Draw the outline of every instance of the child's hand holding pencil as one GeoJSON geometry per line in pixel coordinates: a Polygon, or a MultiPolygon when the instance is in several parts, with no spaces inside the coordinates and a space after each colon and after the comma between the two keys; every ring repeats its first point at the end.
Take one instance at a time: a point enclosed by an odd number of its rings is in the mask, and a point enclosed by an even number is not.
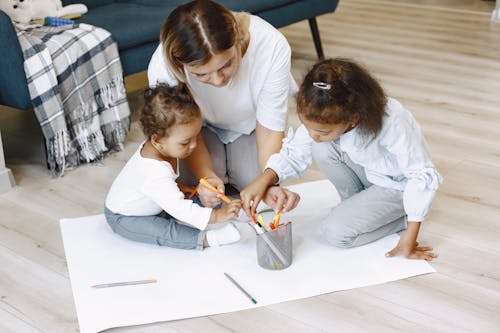
{"type": "Polygon", "coordinates": [[[222,187],[222,191],[218,188],[211,184],[207,179],[207,177],[200,178],[200,182],[196,188],[190,196],[190,198],[194,196],[197,192],[199,193],[202,189],[206,189],[211,192],[218,195],[216,196],[228,204],[217,210],[213,209],[210,218],[209,223],[225,222],[233,218],[237,218],[240,210],[242,206],[242,200],[232,200],[228,197],[223,194],[223,185],[222,187]]]}
{"type": "Polygon", "coordinates": [[[231,199],[224,195],[224,188],[222,185],[222,189],[218,188],[217,188],[211,184],[205,179],[207,178],[201,178],[200,181],[200,186],[206,188],[215,193],[217,193],[217,196],[225,202],[227,203],[231,203],[231,199]]]}
{"type": "Polygon", "coordinates": [[[205,207],[214,207],[220,204],[224,198],[229,200],[224,194],[224,184],[222,180],[215,176],[213,177],[204,177],[200,179],[200,182],[193,192],[191,194],[190,198],[197,194],[200,200],[205,207]]]}
{"type": "Polygon", "coordinates": [[[219,209],[213,209],[212,212],[209,222],[210,223],[226,222],[232,218],[237,218],[239,214],[242,204],[241,200],[232,200],[229,204],[225,205],[219,209]]]}

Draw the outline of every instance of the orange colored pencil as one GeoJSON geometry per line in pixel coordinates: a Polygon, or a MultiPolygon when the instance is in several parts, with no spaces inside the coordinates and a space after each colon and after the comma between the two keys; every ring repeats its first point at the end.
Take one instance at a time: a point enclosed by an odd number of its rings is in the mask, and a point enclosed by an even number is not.
{"type": "Polygon", "coordinates": [[[210,190],[221,195],[221,199],[227,203],[231,203],[231,199],[225,195],[220,193],[216,188],[207,181],[206,182],[206,177],[200,179],[200,184],[204,186],[210,190]]]}
{"type": "MultiPolygon", "coordinates": [[[[199,183],[191,193],[188,198],[191,199],[193,198],[196,193],[197,193],[199,189],[200,183],[199,183]]],[[[207,178],[206,176],[201,179],[205,179],[207,178]]]]}

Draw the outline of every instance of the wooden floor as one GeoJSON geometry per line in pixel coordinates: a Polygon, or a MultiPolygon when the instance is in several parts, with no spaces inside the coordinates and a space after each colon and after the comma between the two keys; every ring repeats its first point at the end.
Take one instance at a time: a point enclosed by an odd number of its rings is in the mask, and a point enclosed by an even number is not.
{"type": "MultiPolygon", "coordinates": [[[[342,0],[336,13],[320,17],[319,24],[326,56],[353,57],[370,68],[381,81],[390,95],[397,98],[412,111],[424,130],[436,165],[444,177],[429,220],[424,224],[420,239],[422,243],[433,245],[440,256],[433,264],[438,273],[376,286],[333,293],[246,311],[135,327],[109,330],[113,332],[470,332],[500,332],[500,24],[490,24],[490,15],[495,3],[475,0],[415,1],[342,0]]],[[[101,213],[104,198],[113,179],[142,139],[135,114],[125,151],[110,157],[99,165],[83,166],[69,172],[62,178],[52,179],[45,168],[41,135],[32,114],[2,108],[0,121],[8,168],[12,169],[18,187],[0,196],[0,332],[33,332],[62,333],[79,331],[58,222],[61,217],[75,217],[101,213]]],[[[316,59],[307,21],[282,29],[293,48],[293,72],[298,82],[316,59]]],[[[141,101],[136,91],[144,86],[144,73],[127,79],[132,106],[135,110],[141,101]]],[[[312,170],[305,176],[307,180],[324,178],[318,171],[312,170]]],[[[297,120],[291,103],[290,125],[297,126],[297,120]]]]}

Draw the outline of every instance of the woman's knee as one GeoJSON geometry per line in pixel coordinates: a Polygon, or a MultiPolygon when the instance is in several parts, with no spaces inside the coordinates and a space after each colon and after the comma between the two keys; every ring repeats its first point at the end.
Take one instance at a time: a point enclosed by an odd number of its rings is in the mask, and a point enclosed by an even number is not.
{"type": "Polygon", "coordinates": [[[224,144],[223,144],[215,133],[206,127],[203,127],[202,131],[201,131],[205,145],[210,155],[213,170],[219,178],[226,182],[227,182],[227,162],[226,149],[224,144]]]}

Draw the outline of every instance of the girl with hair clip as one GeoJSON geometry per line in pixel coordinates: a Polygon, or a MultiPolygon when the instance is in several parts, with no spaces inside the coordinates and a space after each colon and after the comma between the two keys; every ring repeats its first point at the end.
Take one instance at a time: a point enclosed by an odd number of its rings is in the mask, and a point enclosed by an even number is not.
{"type": "MultiPolygon", "coordinates": [[[[160,82],[176,85],[181,82],[187,85],[201,110],[204,123],[197,147],[181,166],[183,182],[194,187],[202,176],[208,177],[207,181],[219,189],[220,195],[201,187],[198,194],[203,204],[212,208],[221,202],[220,194],[224,193],[226,183],[241,191],[261,173],[269,157],[280,149],[286,123],[288,97],[298,89],[290,73],[291,53],[290,47],[283,35],[271,25],[260,18],[246,13],[233,13],[223,6],[211,0],[196,0],[177,7],[166,20],[161,30],[160,43],[151,59],[148,70],[149,85],[153,86],[160,82]]],[[[263,199],[274,208],[279,204],[289,208],[297,201],[297,194],[271,187],[263,199]],[[276,192],[280,200],[278,204],[276,192]]]]}
{"type": "Polygon", "coordinates": [[[332,245],[345,248],[359,246],[379,239],[387,235],[407,229],[394,249],[387,252],[386,256],[391,257],[401,252],[406,258],[432,260],[437,257],[430,247],[419,246],[417,239],[420,226],[428,214],[437,189],[442,179],[432,163],[421,129],[411,114],[396,100],[386,96],[378,82],[363,68],[348,59],[331,59],[317,63],[306,76],[300,88],[297,98],[297,111],[302,124],[294,134],[285,139],[280,153],[271,156],[262,175],[252,183],[242,195],[244,209],[251,215],[267,186],[295,177],[301,176],[314,160],[336,188],[342,202],[332,210],[322,223],[321,235],[332,245]]]}
{"type": "Polygon", "coordinates": [[[114,232],[130,240],[184,249],[202,249],[209,246],[217,246],[236,242],[241,238],[238,231],[231,222],[217,229],[206,231],[208,224],[227,221],[233,217],[237,217],[241,206],[241,200],[235,200],[219,209],[206,208],[191,200],[187,200],[179,188],[183,184],[177,184],[176,180],[179,176],[179,160],[189,157],[196,147],[198,135],[202,125],[200,110],[183,84],[172,88],[163,84],[147,90],[144,95],[145,103],[141,111],[140,120],[146,139],[130,159],[114,181],[107,196],[105,204],[105,218],[114,232]]]}

